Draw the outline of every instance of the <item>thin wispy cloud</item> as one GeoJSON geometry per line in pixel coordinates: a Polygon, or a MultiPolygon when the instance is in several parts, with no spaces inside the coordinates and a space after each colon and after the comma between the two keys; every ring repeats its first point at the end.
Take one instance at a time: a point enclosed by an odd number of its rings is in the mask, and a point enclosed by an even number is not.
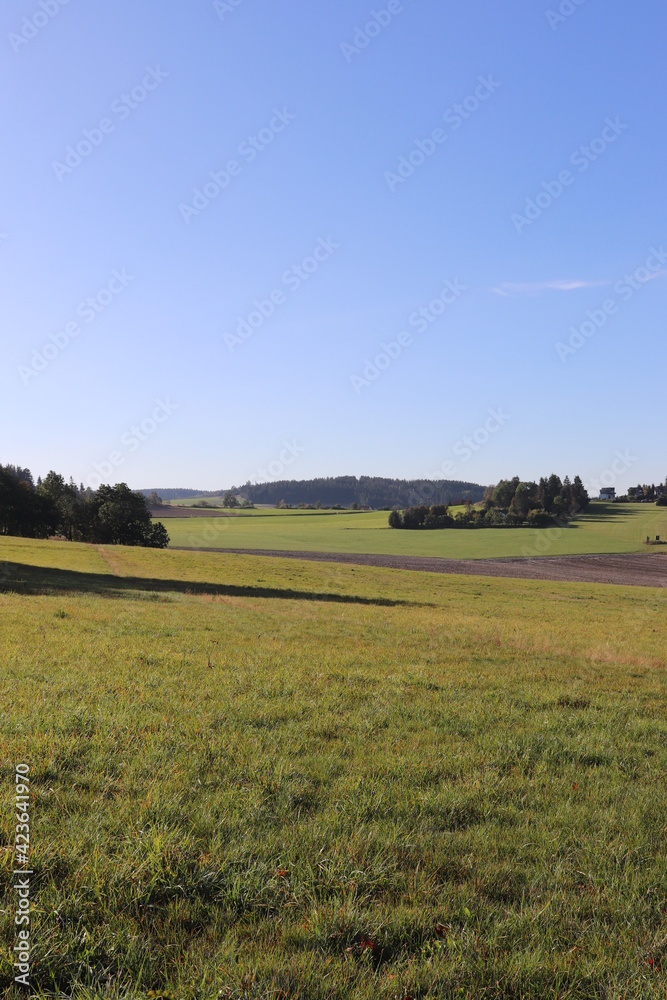
{"type": "Polygon", "coordinates": [[[505,297],[517,295],[525,295],[536,296],[548,291],[566,292],[586,288],[600,287],[611,283],[605,280],[599,281],[588,281],[575,279],[573,280],[560,280],[541,282],[530,282],[520,283],[504,282],[499,284],[492,289],[494,293],[505,297]]]}
{"type": "Polygon", "coordinates": [[[645,277],[642,276],[642,283],[643,283],[667,276],[667,269],[662,269],[657,271],[656,271],[649,274],[645,277]]]}

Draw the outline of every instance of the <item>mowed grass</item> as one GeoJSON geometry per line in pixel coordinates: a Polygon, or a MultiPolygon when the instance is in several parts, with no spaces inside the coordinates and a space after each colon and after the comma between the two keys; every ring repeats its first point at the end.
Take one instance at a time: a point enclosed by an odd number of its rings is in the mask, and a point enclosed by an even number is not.
{"type": "Polygon", "coordinates": [[[645,546],[646,537],[667,539],[667,508],[652,505],[594,503],[587,514],[570,523],[569,527],[546,529],[452,529],[429,531],[392,530],[387,526],[388,512],[335,513],[260,511],[234,517],[190,519],[170,518],[163,520],[174,546],[411,555],[472,558],[636,552],[641,551],[658,552],[662,548],[645,546]]]}
{"type": "Polygon", "coordinates": [[[508,997],[626,998],[665,997],[667,961],[667,755],[665,590],[435,575],[224,554],[94,547],[0,538],[0,785],[0,989],[10,993],[15,901],[11,890],[14,766],[23,761],[31,768],[32,995],[147,998],[307,998],[508,997]]]}

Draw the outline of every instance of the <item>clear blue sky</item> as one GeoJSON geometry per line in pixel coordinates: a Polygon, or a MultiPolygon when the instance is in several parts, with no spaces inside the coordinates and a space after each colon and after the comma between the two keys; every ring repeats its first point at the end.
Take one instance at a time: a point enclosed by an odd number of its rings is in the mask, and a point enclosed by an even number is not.
{"type": "Polygon", "coordinates": [[[43,475],[51,467],[85,482],[115,454],[109,479],[139,486],[219,488],[271,475],[290,479],[342,474],[461,478],[488,484],[504,476],[578,473],[593,485],[603,475],[617,487],[665,478],[665,308],[667,304],[667,238],[664,3],[591,0],[562,3],[531,0],[403,0],[271,3],[266,0],[146,0],[139,2],[5,0],[0,16],[3,158],[0,209],[0,261],[3,325],[0,461],[20,463],[43,475]]]}

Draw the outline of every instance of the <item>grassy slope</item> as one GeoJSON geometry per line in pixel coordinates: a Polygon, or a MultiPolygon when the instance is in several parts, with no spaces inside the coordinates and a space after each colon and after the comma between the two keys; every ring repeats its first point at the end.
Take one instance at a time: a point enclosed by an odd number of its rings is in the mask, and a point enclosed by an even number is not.
{"type": "Polygon", "coordinates": [[[274,511],[275,516],[261,516],[263,512],[256,512],[252,518],[187,520],[169,519],[165,521],[173,546],[206,546],[224,548],[248,548],[361,553],[376,553],[475,558],[547,554],[552,555],[609,552],[632,552],[646,550],[644,542],[647,535],[667,538],[667,508],[657,508],[652,505],[608,505],[595,503],[588,514],[565,529],[501,529],[422,531],[398,531],[387,528],[387,512],[335,515],[274,511]]]}
{"type": "MultiPolygon", "coordinates": [[[[205,553],[157,552],[0,539],[0,558],[18,563],[12,591],[0,595],[0,862],[3,888],[9,883],[13,818],[11,788],[14,763],[30,763],[35,797],[32,809],[34,952],[33,990],[89,984],[80,996],[113,996],[125,982],[128,996],[270,998],[537,997],[663,997],[667,951],[665,913],[667,732],[664,591],[442,576],[205,553]]],[[[0,894],[0,991],[9,984],[13,900],[5,887],[0,894]]]]}

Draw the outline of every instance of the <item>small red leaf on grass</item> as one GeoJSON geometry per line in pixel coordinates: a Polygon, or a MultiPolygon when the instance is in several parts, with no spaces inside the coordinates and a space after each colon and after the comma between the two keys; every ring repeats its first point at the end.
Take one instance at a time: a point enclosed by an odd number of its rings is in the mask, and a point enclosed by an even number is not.
{"type": "Polygon", "coordinates": [[[361,942],[361,948],[364,949],[371,950],[374,957],[379,956],[381,948],[370,938],[362,935],[361,942]]]}

